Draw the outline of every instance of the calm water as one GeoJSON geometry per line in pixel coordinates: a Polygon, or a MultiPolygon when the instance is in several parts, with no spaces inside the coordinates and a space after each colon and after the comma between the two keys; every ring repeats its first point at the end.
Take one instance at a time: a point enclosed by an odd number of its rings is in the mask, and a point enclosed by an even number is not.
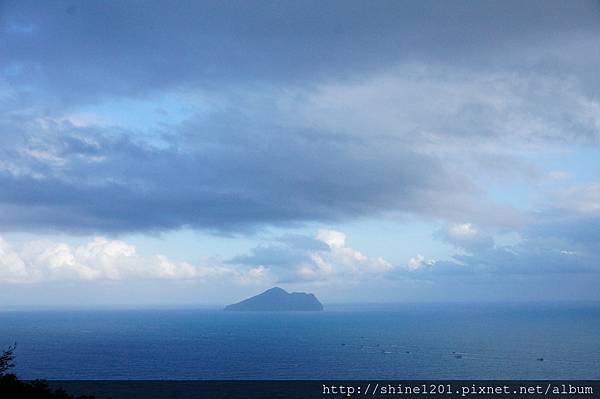
{"type": "Polygon", "coordinates": [[[600,379],[600,304],[524,305],[416,305],[402,304],[349,309],[343,306],[329,306],[325,312],[307,313],[240,313],[211,310],[55,311],[0,312],[0,345],[18,341],[16,373],[23,378],[80,379],[400,379],[438,378],[600,379]]]}

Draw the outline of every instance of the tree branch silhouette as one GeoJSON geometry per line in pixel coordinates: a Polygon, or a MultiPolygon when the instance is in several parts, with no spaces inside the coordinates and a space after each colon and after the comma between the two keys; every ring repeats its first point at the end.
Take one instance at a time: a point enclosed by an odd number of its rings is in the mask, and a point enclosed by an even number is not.
{"type": "Polygon", "coordinates": [[[0,356],[0,376],[5,374],[8,370],[14,367],[14,352],[16,348],[16,343],[14,343],[14,344],[8,347],[0,356]]]}

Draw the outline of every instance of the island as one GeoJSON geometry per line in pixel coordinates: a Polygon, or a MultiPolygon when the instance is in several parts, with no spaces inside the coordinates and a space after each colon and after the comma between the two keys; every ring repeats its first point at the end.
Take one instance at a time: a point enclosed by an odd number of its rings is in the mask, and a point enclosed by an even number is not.
{"type": "Polygon", "coordinates": [[[278,287],[274,287],[262,293],[237,303],[226,306],[224,310],[229,311],[323,311],[323,306],[314,294],[298,292],[289,293],[283,289],[278,287]]]}

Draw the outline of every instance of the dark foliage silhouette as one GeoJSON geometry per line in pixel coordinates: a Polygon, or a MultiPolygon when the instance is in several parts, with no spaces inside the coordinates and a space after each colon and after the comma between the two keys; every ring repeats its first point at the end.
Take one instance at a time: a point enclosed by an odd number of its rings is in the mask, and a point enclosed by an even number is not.
{"type": "Polygon", "coordinates": [[[37,380],[29,382],[19,380],[15,374],[7,373],[14,365],[16,344],[13,344],[3,351],[0,357],[0,398],[47,399],[94,399],[94,397],[86,396],[75,397],[68,394],[62,389],[53,390],[49,387],[47,382],[43,380],[37,380]]]}
{"type": "Polygon", "coordinates": [[[14,367],[13,360],[14,362],[14,352],[16,348],[16,343],[7,348],[0,356],[0,376],[3,376],[10,368],[14,367]]]}

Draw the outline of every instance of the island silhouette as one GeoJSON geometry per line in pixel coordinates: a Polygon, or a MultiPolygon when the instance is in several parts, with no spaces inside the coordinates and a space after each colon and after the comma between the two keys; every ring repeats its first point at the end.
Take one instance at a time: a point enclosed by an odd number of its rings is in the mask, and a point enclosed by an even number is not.
{"type": "Polygon", "coordinates": [[[223,310],[230,311],[323,311],[323,306],[317,298],[311,293],[296,292],[290,293],[279,287],[274,287],[262,293],[239,302],[226,306],[223,310]]]}

